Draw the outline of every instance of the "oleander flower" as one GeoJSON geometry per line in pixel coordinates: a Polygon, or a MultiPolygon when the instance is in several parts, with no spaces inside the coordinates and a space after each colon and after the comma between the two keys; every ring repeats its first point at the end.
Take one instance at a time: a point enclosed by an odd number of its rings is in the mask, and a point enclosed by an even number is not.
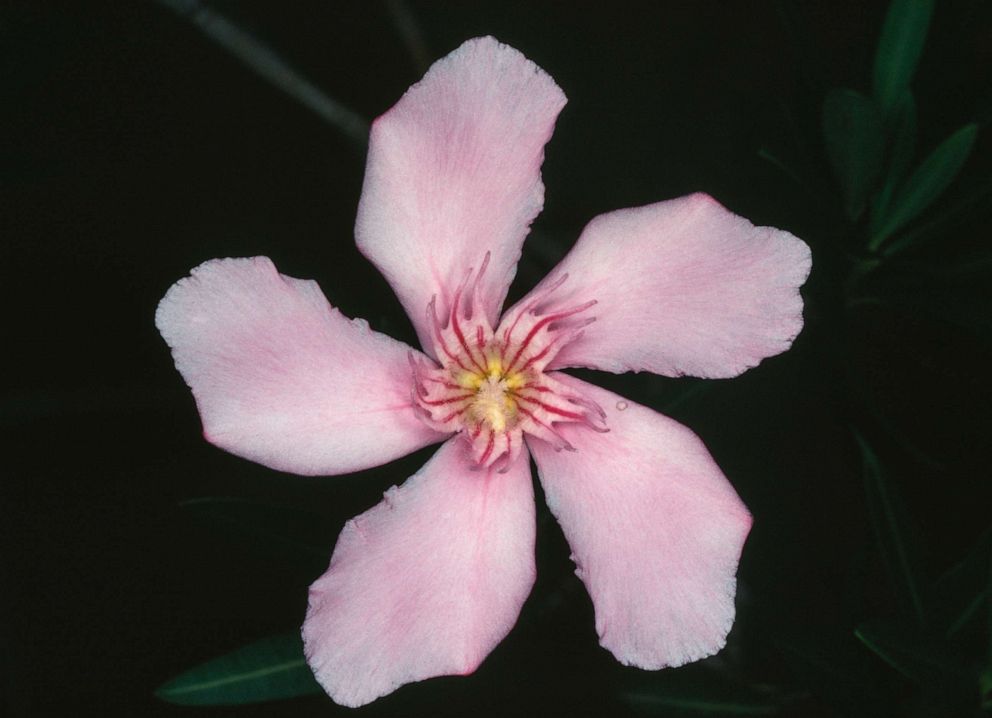
{"type": "Polygon", "coordinates": [[[319,681],[336,702],[354,707],[429,676],[471,673],[513,626],[535,579],[535,512],[530,465],[533,456],[549,507],[560,523],[593,603],[600,642],[623,663],[648,669],[676,666],[713,654],[723,646],[734,619],[735,573],[752,518],[704,446],[690,430],[644,406],[561,372],[575,366],[616,373],[644,370],[667,376],[731,377],[788,348],[803,324],[800,288],[811,266],[807,245],[785,231],[750,224],[701,194],[599,216],[589,223],[568,255],[533,291],[500,316],[528,228],[543,205],[542,152],[566,99],[552,79],[519,52],[488,37],[471,40],[440,61],[374,124],[356,227],[358,249],[385,275],[410,317],[421,343],[421,352],[345,317],[327,302],[316,283],[282,276],[265,257],[209,260],[168,290],[155,320],[196,400],[207,439],[225,450],[282,471],[308,475],[342,474],[380,465],[430,444],[445,442],[421,470],[343,528],[326,573],[313,584],[303,632],[307,659],[319,681]]]}

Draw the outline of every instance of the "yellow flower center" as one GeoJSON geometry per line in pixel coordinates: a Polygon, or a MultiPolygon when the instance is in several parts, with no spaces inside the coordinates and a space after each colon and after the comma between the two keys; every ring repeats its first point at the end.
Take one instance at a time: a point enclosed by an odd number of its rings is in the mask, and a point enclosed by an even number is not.
{"type": "Polygon", "coordinates": [[[460,387],[474,392],[467,413],[474,422],[486,424],[493,431],[502,432],[516,423],[519,408],[514,391],[526,385],[525,373],[518,371],[505,371],[502,359],[497,356],[488,356],[483,371],[462,371],[457,378],[457,382],[460,387]]]}
{"type": "Polygon", "coordinates": [[[494,331],[480,296],[479,280],[489,260],[488,252],[478,273],[470,270],[439,317],[437,295],[427,305],[433,360],[410,354],[417,416],[435,431],[463,434],[476,465],[504,472],[524,448],[524,434],[547,442],[556,449],[574,449],[557,428],[561,424],[578,423],[600,432],[608,431],[603,410],[545,371],[561,348],[577,337],[595,317],[576,317],[596,304],[595,299],[547,312],[539,311],[550,295],[568,278],[566,273],[548,284],[527,302],[510,310],[494,331]]]}

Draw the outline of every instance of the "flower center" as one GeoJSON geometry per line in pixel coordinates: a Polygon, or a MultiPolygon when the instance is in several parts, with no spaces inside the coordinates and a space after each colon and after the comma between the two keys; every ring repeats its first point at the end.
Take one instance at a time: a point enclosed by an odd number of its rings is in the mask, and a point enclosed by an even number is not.
{"type": "Polygon", "coordinates": [[[458,379],[458,385],[475,393],[468,404],[467,418],[477,424],[484,424],[494,432],[504,432],[517,422],[519,398],[516,391],[526,386],[527,381],[523,373],[518,371],[505,371],[502,360],[497,356],[491,356],[486,362],[483,370],[467,371],[461,374],[458,379]]]}
{"type": "Polygon", "coordinates": [[[473,276],[471,271],[454,295],[443,324],[438,317],[436,296],[427,309],[439,365],[430,365],[410,355],[414,378],[414,397],[422,418],[430,427],[443,432],[462,432],[471,444],[473,456],[480,467],[490,467],[500,460],[504,469],[521,451],[524,432],[549,442],[558,449],[575,450],[557,429],[561,423],[579,423],[599,431],[607,431],[602,409],[543,371],[561,348],[577,337],[592,318],[576,318],[596,303],[592,301],[563,310],[541,312],[541,304],[567,278],[563,276],[525,304],[512,308],[494,332],[478,300],[479,279],[486,268],[484,261],[467,302],[464,291],[473,276]]]}

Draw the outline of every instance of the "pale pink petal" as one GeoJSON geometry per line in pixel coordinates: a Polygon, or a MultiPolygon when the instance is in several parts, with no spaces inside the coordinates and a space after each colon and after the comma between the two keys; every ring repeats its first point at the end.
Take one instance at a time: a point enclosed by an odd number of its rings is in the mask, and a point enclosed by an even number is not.
{"type": "Polygon", "coordinates": [[[445,438],[429,428],[414,414],[408,346],[371,330],[362,319],[349,320],[329,305],[316,283],[281,276],[267,257],[211,260],[199,266],[170,289],[158,306],[155,323],[172,350],[176,366],[194,393],[207,440],[228,451],[279,470],[308,475],[345,473],[379,465],[445,438]]]}
{"type": "Polygon", "coordinates": [[[433,347],[425,313],[432,296],[437,294],[437,316],[447,316],[452,296],[470,268],[479,269],[488,251],[491,257],[480,287],[481,303],[492,327],[514,275],[523,240],[543,204],[543,186],[540,175],[544,147],[566,98],[550,77],[518,51],[487,37],[470,40],[432,66],[422,81],[410,88],[396,105],[373,123],[365,179],[356,225],[357,247],[379,268],[398,295],[427,351],[433,347]]]}
{"type": "Polygon", "coordinates": [[[689,429],[645,407],[577,379],[559,374],[555,376],[606,410],[609,433],[598,433],[578,424],[562,424],[557,427],[576,451],[556,451],[543,441],[527,437],[550,508],[559,521],[573,553],[576,570],[592,597],[600,643],[625,664],[648,669],[676,666],[711,655],[721,649],[734,620],[735,573],[742,547],[751,525],[750,515],[700,440],[689,429]]]}
{"type": "Polygon", "coordinates": [[[471,673],[512,628],[535,579],[535,516],[528,455],[525,449],[505,472],[473,470],[467,442],[459,436],[448,441],[416,475],[385,493],[384,501],[346,524],[338,540],[327,572],[311,586],[309,607],[303,630],[306,657],[318,680],[336,702],[352,707],[368,703],[404,684],[436,676],[471,673]]]}
{"type": "Polygon", "coordinates": [[[587,367],[614,372],[645,370],[669,376],[689,375],[713,378],[731,377],[788,348],[802,327],[802,300],[798,291],[810,271],[809,247],[786,231],[757,226],[731,213],[705,194],[697,195],[602,215],[590,222],[573,249],[541,285],[548,285],[567,273],[568,278],[541,309],[544,314],[591,299],[598,302],[589,312],[597,317],[580,338],[564,347],[551,363],[551,368],[587,367]]]}

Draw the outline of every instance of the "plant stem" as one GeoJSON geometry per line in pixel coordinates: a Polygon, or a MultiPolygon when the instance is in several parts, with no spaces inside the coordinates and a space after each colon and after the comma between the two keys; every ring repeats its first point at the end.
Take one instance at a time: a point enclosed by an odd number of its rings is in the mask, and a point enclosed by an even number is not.
{"type": "Polygon", "coordinates": [[[211,9],[198,0],[156,0],[162,5],[175,12],[190,22],[205,35],[244,63],[265,79],[315,113],[342,133],[345,137],[364,148],[367,144],[369,127],[365,119],[357,113],[328,96],[294,69],[273,50],[219,13],[211,9]]]}

